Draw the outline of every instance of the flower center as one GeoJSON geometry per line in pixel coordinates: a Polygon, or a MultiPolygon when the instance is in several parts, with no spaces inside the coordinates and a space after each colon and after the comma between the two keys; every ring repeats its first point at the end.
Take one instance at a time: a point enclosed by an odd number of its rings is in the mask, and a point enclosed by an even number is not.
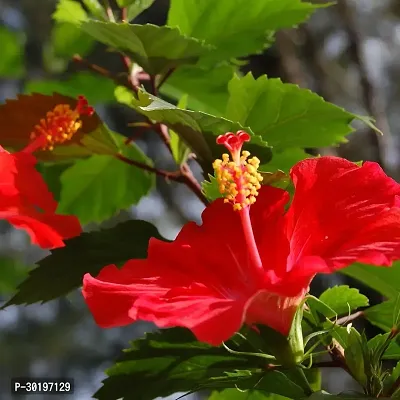
{"type": "Polygon", "coordinates": [[[229,132],[217,138],[217,143],[223,145],[230,151],[233,161],[231,161],[228,154],[222,154],[222,160],[217,159],[213,164],[219,186],[220,193],[224,195],[226,204],[229,202],[233,204],[233,209],[239,212],[240,219],[249,256],[250,266],[258,280],[263,280],[264,271],[252,228],[250,216],[250,206],[256,201],[256,197],[261,186],[260,183],[263,179],[261,175],[257,170],[260,163],[259,159],[255,157],[248,159],[250,154],[247,150],[240,153],[243,143],[250,141],[250,135],[243,131],[238,131],[236,134],[229,132]]]}
{"type": "Polygon", "coordinates": [[[260,183],[263,179],[261,175],[258,171],[260,160],[256,157],[248,158],[251,154],[247,151],[242,151],[240,156],[241,148],[244,142],[250,141],[250,135],[243,131],[239,131],[235,134],[229,132],[217,138],[217,144],[223,144],[231,153],[233,162],[227,153],[222,155],[222,160],[218,159],[212,164],[215,171],[220,193],[225,197],[225,202],[232,202],[234,210],[239,211],[255,202],[258,191],[261,187],[260,183]]]}
{"type": "Polygon", "coordinates": [[[36,125],[30,135],[30,139],[37,144],[39,149],[52,151],[55,145],[63,143],[70,140],[82,126],[81,115],[93,115],[94,111],[93,107],[89,106],[88,102],[84,96],[79,96],[77,105],[75,109],[71,109],[70,105],[64,104],[59,104],[51,111],[47,112],[46,117],[41,119],[39,124],[36,125]]]}

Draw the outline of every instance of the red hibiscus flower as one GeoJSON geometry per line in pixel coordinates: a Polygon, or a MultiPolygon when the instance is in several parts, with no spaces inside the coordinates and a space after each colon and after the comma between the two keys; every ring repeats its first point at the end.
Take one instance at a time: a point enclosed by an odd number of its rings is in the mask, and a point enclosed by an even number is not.
{"type": "Polygon", "coordinates": [[[57,204],[39,172],[35,169],[36,159],[32,154],[23,151],[12,154],[6,151],[0,146],[0,218],[6,220],[15,227],[26,230],[34,243],[43,248],[52,248],[64,246],[63,239],[79,235],[81,231],[81,227],[77,218],[72,216],[55,215],[57,204]]]}
{"type": "Polygon", "coordinates": [[[186,224],[174,241],[167,243],[154,239],[150,240],[147,260],[130,260],[120,269],[113,265],[106,266],[95,279],[89,273],[84,276],[83,295],[97,323],[102,327],[122,326],[138,320],[152,321],[161,328],[180,326],[189,328],[199,340],[217,345],[231,337],[244,324],[265,324],[287,336],[297,307],[309,289],[309,285],[316,273],[331,273],[356,261],[388,267],[394,259],[400,258],[400,211],[398,200],[400,185],[385,175],[377,163],[365,162],[362,167],[341,158],[325,157],[304,160],[295,165],[290,173],[296,192],[288,210],[289,195],[285,190],[259,184],[258,159],[247,160],[249,152],[240,152],[243,142],[250,140],[246,132],[230,133],[217,139],[231,151],[233,161],[226,155],[214,164],[221,191],[226,198],[216,200],[204,210],[200,227],[193,222],[186,224]]]}
{"type": "Polygon", "coordinates": [[[87,100],[80,95],[75,109],[71,109],[69,105],[61,104],[55,107],[53,111],[49,111],[45,117],[33,129],[31,135],[31,141],[22,151],[11,154],[0,146],[0,218],[5,219],[15,227],[26,230],[34,243],[43,248],[54,248],[64,246],[63,239],[71,238],[80,234],[82,230],[78,219],[73,216],[56,215],[57,204],[42,177],[35,167],[37,160],[31,153],[38,150],[52,150],[55,145],[70,140],[75,133],[81,128],[82,124],[80,117],[84,115],[92,116],[94,109],[88,105],[87,100]]]}

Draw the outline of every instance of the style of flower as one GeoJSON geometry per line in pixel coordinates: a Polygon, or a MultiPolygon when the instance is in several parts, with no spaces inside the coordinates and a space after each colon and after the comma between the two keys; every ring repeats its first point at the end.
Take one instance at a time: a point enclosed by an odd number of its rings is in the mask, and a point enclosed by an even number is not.
{"type": "Polygon", "coordinates": [[[179,326],[189,328],[199,340],[216,346],[228,339],[244,325],[265,324],[287,336],[297,308],[308,291],[311,280],[318,273],[332,273],[356,261],[381,266],[389,266],[393,260],[400,258],[400,186],[385,174],[377,163],[366,162],[361,166],[337,157],[325,157],[302,160],[289,172],[295,188],[295,194],[286,212],[290,197],[285,190],[265,185],[260,187],[261,177],[257,171],[259,159],[248,159],[250,153],[241,151],[242,144],[251,138],[247,133],[240,131],[236,134],[228,133],[219,137],[217,142],[229,149],[232,159],[226,154],[214,163],[220,190],[226,199],[217,199],[204,210],[200,227],[192,221],[185,225],[173,242],[167,243],[154,238],[150,240],[147,260],[129,260],[120,270],[114,265],[105,266],[96,278],[86,273],[83,282],[83,296],[98,325],[106,328],[126,325],[138,320],[152,321],[160,328],[179,326]]]}

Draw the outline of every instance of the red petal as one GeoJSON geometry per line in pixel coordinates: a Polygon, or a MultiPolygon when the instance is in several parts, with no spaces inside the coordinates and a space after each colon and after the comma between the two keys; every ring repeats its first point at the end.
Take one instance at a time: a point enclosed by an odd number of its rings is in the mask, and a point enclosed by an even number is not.
{"type": "Polygon", "coordinates": [[[44,248],[52,248],[64,246],[63,240],[80,234],[82,230],[77,218],[73,216],[54,215],[57,204],[39,172],[35,168],[36,160],[33,155],[22,152],[11,154],[0,147],[0,217],[7,220],[16,227],[26,230],[32,238],[32,242],[44,248]]]}
{"type": "Polygon", "coordinates": [[[250,325],[254,323],[266,325],[285,335],[289,333],[294,316],[300,303],[304,297],[306,290],[303,290],[297,297],[284,297],[265,291],[261,291],[254,296],[248,303],[246,313],[246,322],[250,325]]]}
{"type": "Polygon", "coordinates": [[[314,262],[308,273],[331,272],[357,261],[361,261],[379,265],[389,265],[392,260],[400,258],[400,214],[396,198],[400,193],[400,185],[386,175],[377,163],[367,162],[361,167],[344,159],[333,157],[323,157],[301,161],[290,172],[296,188],[294,199],[287,216],[288,229],[287,233],[290,240],[291,253],[288,262],[288,270],[299,270],[299,261],[304,267],[303,257],[317,256],[324,260],[319,264],[314,262]]]}
{"type": "Polygon", "coordinates": [[[52,193],[48,189],[46,184],[39,172],[34,168],[37,162],[34,156],[30,154],[21,152],[13,154],[4,151],[0,153],[0,204],[4,203],[10,197],[18,196],[20,205],[23,206],[25,205],[36,206],[47,212],[55,212],[58,203],[54,200],[52,193]]]}
{"type": "Polygon", "coordinates": [[[23,229],[30,235],[33,244],[40,246],[42,248],[51,249],[64,246],[63,239],[67,239],[73,237],[78,236],[82,231],[80,224],[77,218],[73,216],[67,216],[51,214],[43,214],[33,211],[28,214],[24,214],[24,211],[18,211],[14,209],[12,212],[8,211],[4,212],[0,210],[0,218],[5,219],[16,228],[23,229]]]}
{"type": "Polygon", "coordinates": [[[261,187],[257,201],[250,207],[250,213],[253,230],[260,256],[267,276],[267,285],[271,288],[285,276],[286,272],[286,265],[289,252],[289,243],[285,234],[284,221],[285,206],[289,200],[289,193],[281,189],[265,185],[261,187]]]}
{"type": "Polygon", "coordinates": [[[126,263],[120,270],[113,266],[105,267],[96,279],[86,273],[83,283],[83,295],[97,323],[103,327],[111,327],[125,325],[140,319],[154,322],[158,326],[162,328],[176,326],[182,326],[191,329],[198,339],[216,345],[232,336],[241,327],[243,316],[244,302],[223,298],[219,293],[196,282],[188,275],[182,274],[181,269],[186,260],[179,257],[178,253],[174,261],[178,268],[171,264],[165,251],[165,245],[173,246],[173,243],[167,244],[154,240],[152,245],[153,251],[162,243],[164,250],[160,255],[165,261],[154,266],[149,260],[132,260],[126,263]]]}

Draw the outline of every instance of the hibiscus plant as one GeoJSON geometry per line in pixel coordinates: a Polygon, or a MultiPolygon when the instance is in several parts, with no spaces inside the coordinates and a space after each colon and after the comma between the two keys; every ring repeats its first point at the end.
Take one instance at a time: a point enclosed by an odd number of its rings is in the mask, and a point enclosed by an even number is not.
{"type": "Polygon", "coordinates": [[[199,392],[209,400],[244,399],[400,398],[399,288],[400,232],[400,187],[376,162],[355,163],[339,157],[312,155],[304,150],[339,145],[353,129],[350,124],[359,119],[374,129],[373,121],[337,107],[312,92],[276,78],[241,73],[239,60],[261,52],[272,43],[276,31],[299,25],[326,5],[296,0],[171,0],[166,26],[131,22],[155,1],[118,0],[113,4],[97,1],[59,0],[54,16],[56,29],[64,29],[90,44],[72,57],[81,70],[81,85],[71,81],[36,82],[29,94],[22,94],[0,105],[0,173],[1,218],[29,234],[32,243],[52,253],[38,262],[4,307],[55,300],[81,287],[82,298],[99,329],[121,327],[145,320],[154,324],[154,330],[132,342],[111,368],[94,398],[101,400],[150,400],[171,395],[199,392]],[[198,221],[185,223],[174,240],[166,240],[150,222],[133,219],[105,229],[83,232],[88,223],[100,223],[145,198],[154,187],[156,175],[176,186],[185,186],[203,209],[198,221]],[[132,111],[129,138],[110,129],[95,109],[104,99],[84,83],[90,79],[112,88],[112,101],[132,111]],[[353,277],[381,295],[382,303],[370,307],[368,297],[346,285],[330,287],[317,297],[309,293],[315,275],[338,273],[353,277]],[[174,170],[160,170],[135,142],[150,132],[156,133],[176,165],[174,170]],[[331,395],[320,382],[323,368],[340,368],[354,380],[353,387],[331,395]],[[104,58],[119,56],[124,71],[110,71],[85,59],[94,44],[103,44],[104,58]],[[366,320],[382,330],[376,337],[368,337],[358,320],[366,320]]]}

